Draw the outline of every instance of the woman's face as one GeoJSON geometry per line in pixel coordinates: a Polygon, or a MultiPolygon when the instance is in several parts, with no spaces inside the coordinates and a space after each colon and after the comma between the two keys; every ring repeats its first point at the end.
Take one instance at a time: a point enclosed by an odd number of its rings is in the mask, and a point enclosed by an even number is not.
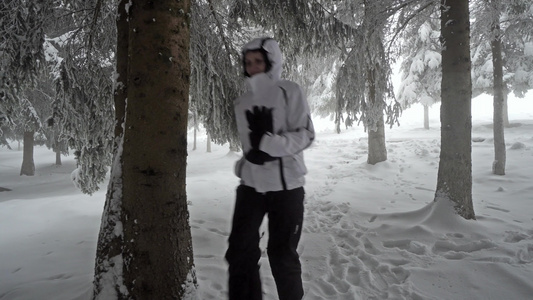
{"type": "Polygon", "coordinates": [[[245,65],[246,72],[248,73],[250,77],[255,75],[256,74],[265,72],[266,68],[266,63],[264,60],[263,54],[259,51],[249,51],[247,52],[246,52],[244,61],[245,65]]]}

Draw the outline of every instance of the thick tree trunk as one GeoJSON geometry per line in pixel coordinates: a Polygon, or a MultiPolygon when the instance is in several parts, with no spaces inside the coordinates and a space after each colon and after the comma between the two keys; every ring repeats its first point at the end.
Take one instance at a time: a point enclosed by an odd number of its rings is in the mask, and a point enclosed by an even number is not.
{"type": "Polygon", "coordinates": [[[383,115],[380,120],[378,120],[376,131],[369,129],[368,132],[368,163],[373,165],[379,162],[387,161],[387,153],[385,141],[385,128],[383,119],[383,115]]]}
{"type": "Polygon", "coordinates": [[[467,219],[475,219],[472,201],[472,170],[471,147],[471,77],[469,9],[467,0],[441,0],[441,33],[443,45],[442,56],[441,111],[440,115],[441,125],[441,148],[435,201],[448,199],[453,202],[458,214],[467,219]]]}
{"type": "MultiPolygon", "coordinates": [[[[387,153],[385,141],[385,129],[383,117],[383,110],[378,108],[379,110],[376,115],[378,115],[378,119],[376,122],[376,128],[368,128],[368,154],[367,163],[373,165],[377,163],[382,162],[387,160],[387,153]]],[[[375,70],[368,70],[368,75],[367,79],[369,84],[369,100],[373,105],[377,105],[376,102],[377,93],[376,89],[375,80],[375,70]]],[[[370,109],[376,109],[375,107],[370,109]]]]}
{"type": "Polygon", "coordinates": [[[35,168],[33,156],[34,150],[34,131],[24,131],[23,152],[23,159],[20,174],[20,176],[24,175],[31,176],[35,175],[35,168]]]}
{"type": "Polygon", "coordinates": [[[123,145],[118,147],[113,168],[112,180],[109,187],[99,240],[95,274],[95,299],[103,299],[109,290],[119,299],[183,299],[186,293],[193,291],[196,283],[185,184],[187,148],[187,119],[189,90],[189,43],[190,1],[144,1],[137,1],[132,5],[128,16],[129,22],[127,106],[123,145]]]}
{"type": "Polygon", "coordinates": [[[423,105],[424,109],[424,127],[425,129],[429,129],[429,106],[427,105],[423,105]]]}
{"type": "MultiPolygon", "coordinates": [[[[495,149],[494,161],[492,165],[492,173],[498,175],[505,175],[506,154],[504,132],[504,124],[503,115],[504,99],[503,72],[501,46],[499,19],[499,14],[494,21],[494,25],[492,29],[494,35],[494,39],[491,42],[493,69],[493,107],[494,105],[493,117],[494,151],[495,149]]],[[[493,0],[492,3],[499,9],[499,0],[493,0]]]]}
{"type": "Polygon", "coordinates": [[[126,9],[129,0],[120,0],[118,7],[118,14],[116,22],[117,30],[117,60],[116,64],[117,82],[114,95],[115,109],[115,128],[114,161],[112,166],[109,184],[107,192],[98,240],[95,264],[95,272],[93,284],[93,300],[106,300],[107,295],[116,295],[115,299],[129,299],[129,290],[122,288],[124,284],[123,277],[124,273],[123,268],[125,259],[122,250],[124,244],[123,225],[126,221],[123,213],[122,198],[123,188],[122,171],[123,125],[125,114],[125,102],[127,94],[128,38],[129,25],[128,20],[128,13],[126,9]]]}

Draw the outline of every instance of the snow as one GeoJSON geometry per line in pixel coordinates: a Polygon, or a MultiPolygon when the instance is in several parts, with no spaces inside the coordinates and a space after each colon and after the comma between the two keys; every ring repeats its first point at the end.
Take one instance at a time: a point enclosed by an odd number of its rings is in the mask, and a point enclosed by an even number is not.
{"type": "MultiPolygon", "coordinates": [[[[533,294],[533,172],[533,93],[522,99],[509,97],[509,115],[512,126],[506,129],[507,165],[505,177],[491,174],[493,155],[492,124],[492,97],[483,95],[473,100],[473,198],[477,220],[465,220],[454,214],[451,204],[443,200],[434,202],[440,143],[439,104],[430,107],[430,130],[423,130],[423,108],[418,103],[405,111],[400,120],[401,126],[386,130],[388,161],[371,166],[366,164],[367,139],[362,127],[354,127],[335,135],[334,124],[328,119],[315,118],[317,141],[305,154],[308,168],[304,228],[299,250],[301,257],[306,300],[321,299],[530,299],[533,294]]],[[[13,141],[13,150],[0,147],[0,187],[11,189],[0,193],[0,300],[57,299],[88,299],[91,291],[97,238],[104,204],[107,182],[92,196],[81,194],[69,179],[76,165],[72,156],[63,157],[63,166],[53,166],[55,154],[44,147],[35,147],[36,176],[19,176],[22,154],[13,141]]],[[[212,153],[205,153],[205,139],[199,139],[198,150],[189,150],[187,186],[198,287],[197,299],[226,299],[227,266],[224,259],[238,179],[232,174],[234,162],[240,154],[229,153],[228,146],[212,145],[212,153]]],[[[278,299],[265,251],[260,260],[265,300],[278,299]]],[[[260,245],[264,251],[268,235],[266,231],[260,245]]]]}

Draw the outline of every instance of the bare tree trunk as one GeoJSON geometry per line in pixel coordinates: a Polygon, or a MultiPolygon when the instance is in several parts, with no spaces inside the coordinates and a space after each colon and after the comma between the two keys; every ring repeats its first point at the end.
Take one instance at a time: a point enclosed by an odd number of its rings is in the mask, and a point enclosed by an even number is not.
{"type": "MultiPolygon", "coordinates": [[[[127,16],[129,20],[128,72],[126,120],[123,143],[118,145],[99,238],[95,272],[94,299],[103,299],[110,291],[118,299],[184,299],[187,292],[193,292],[196,284],[185,185],[187,146],[187,119],[189,91],[189,48],[190,0],[176,1],[165,0],[158,1],[138,0],[132,5],[127,16]]],[[[120,7],[129,2],[123,0],[120,7]]]]}
{"type": "Polygon", "coordinates": [[[193,151],[197,149],[197,127],[198,129],[197,122],[197,113],[195,109],[193,112],[193,131],[194,135],[193,142],[193,151]]]}
{"type": "Polygon", "coordinates": [[[429,129],[429,106],[427,105],[423,105],[424,109],[424,127],[425,129],[429,129]]]}
{"type": "Polygon", "coordinates": [[[234,140],[230,140],[229,143],[229,150],[232,152],[239,152],[240,150],[239,144],[234,142],[232,141],[234,140]]]}
{"type": "Polygon", "coordinates": [[[504,91],[503,98],[504,96],[503,109],[503,123],[505,128],[509,128],[510,127],[510,123],[508,113],[508,90],[504,85],[504,91]]]}
{"type": "MultiPolygon", "coordinates": [[[[493,69],[493,107],[494,105],[493,118],[494,148],[495,152],[494,160],[492,166],[492,173],[498,175],[505,175],[506,154],[504,132],[503,110],[504,104],[503,72],[501,46],[499,19],[499,12],[493,21],[492,31],[494,36],[491,42],[493,69]]],[[[492,3],[495,9],[499,9],[500,5],[500,0],[492,0],[492,3]]]]}
{"type": "MultiPolygon", "coordinates": [[[[368,156],[367,163],[373,165],[377,163],[382,162],[387,160],[387,153],[385,141],[385,129],[383,117],[383,110],[379,109],[377,113],[378,117],[376,128],[368,128],[368,156]]],[[[375,74],[376,70],[369,70],[368,73],[369,74],[367,79],[369,82],[369,97],[371,102],[376,106],[376,97],[375,74]]]]}
{"type": "Polygon", "coordinates": [[[58,166],[62,165],[61,156],[61,152],[60,150],[56,150],[55,152],[56,156],[56,160],[55,164],[58,166]]]}
{"type": "Polygon", "coordinates": [[[383,119],[383,115],[377,125],[376,131],[368,129],[368,163],[373,165],[379,162],[386,161],[387,159],[387,154],[385,142],[385,128],[383,119]]]}
{"type": "Polygon", "coordinates": [[[207,133],[207,152],[209,153],[213,152],[211,150],[211,138],[209,133],[207,133]]]}
{"type": "Polygon", "coordinates": [[[435,201],[441,201],[447,199],[453,202],[457,213],[467,219],[475,219],[472,201],[472,170],[471,147],[471,101],[472,87],[471,82],[470,35],[469,12],[468,0],[441,0],[441,35],[443,44],[442,55],[441,108],[440,118],[441,122],[441,148],[435,201]]]}
{"type": "Polygon", "coordinates": [[[34,150],[34,131],[24,131],[23,154],[23,159],[20,174],[20,176],[24,175],[31,176],[35,175],[35,168],[33,156],[34,150]]]}

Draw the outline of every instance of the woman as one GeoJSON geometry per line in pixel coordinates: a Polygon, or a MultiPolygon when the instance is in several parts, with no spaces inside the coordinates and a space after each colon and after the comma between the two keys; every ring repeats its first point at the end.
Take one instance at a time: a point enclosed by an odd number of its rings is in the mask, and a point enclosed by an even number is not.
{"type": "Polygon", "coordinates": [[[280,300],[297,300],[303,297],[301,269],[297,248],[302,228],[304,205],[304,176],[307,171],[303,158],[303,150],[310,146],[315,136],[308,105],[301,89],[296,83],[281,79],[282,65],[282,56],[278,43],[270,38],[257,38],[245,45],[242,52],[244,69],[248,91],[235,100],[235,113],[244,156],[236,163],[235,173],[241,179],[237,191],[232,227],[226,258],[229,264],[229,299],[234,300],[238,299],[249,300],[262,299],[262,294],[258,263],[261,253],[259,247],[259,229],[265,214],[268,214],[269,241],[267,247],[267,253],[280,300]]]}

